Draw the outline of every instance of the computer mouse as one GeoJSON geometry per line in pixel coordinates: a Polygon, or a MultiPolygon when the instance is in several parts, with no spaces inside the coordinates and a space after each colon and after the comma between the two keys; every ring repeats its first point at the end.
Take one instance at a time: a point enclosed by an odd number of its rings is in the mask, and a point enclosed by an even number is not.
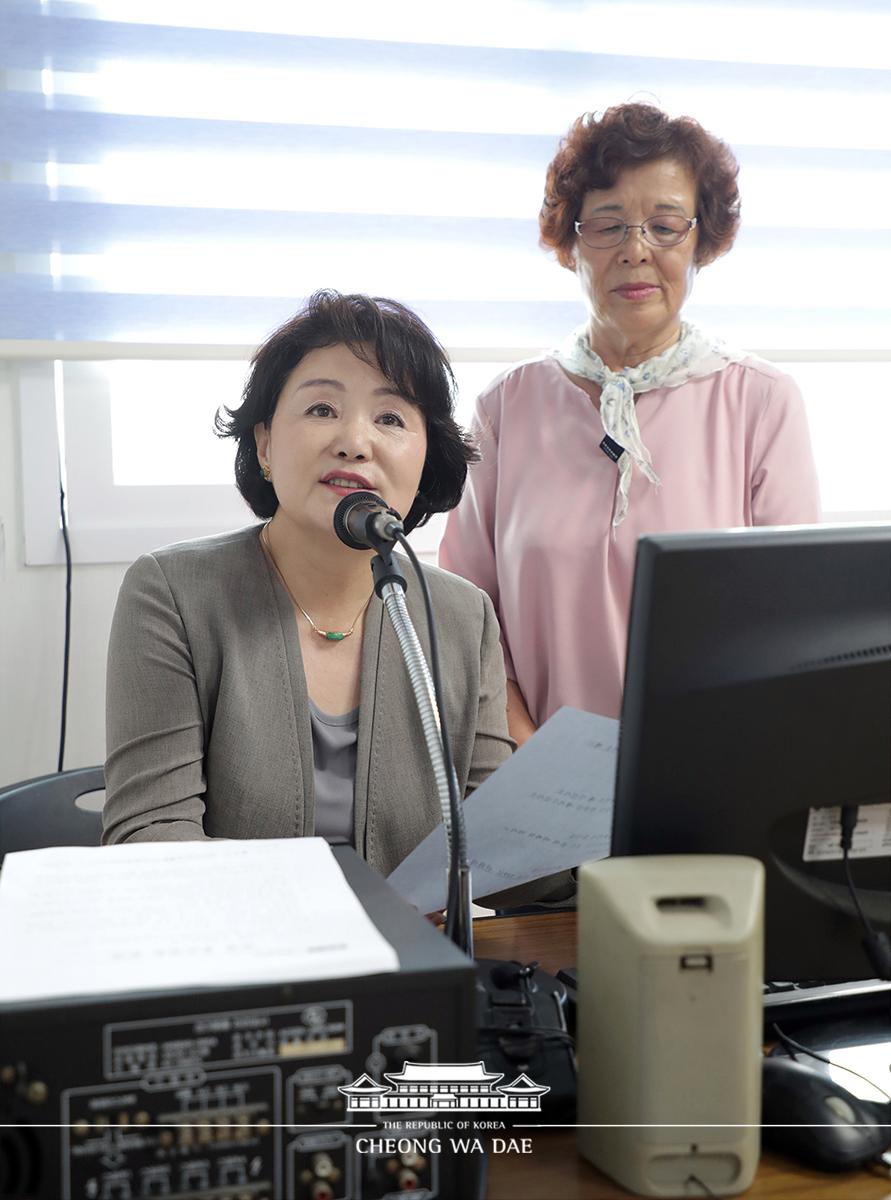
{"type": "Polygon", "coordinates": [[[823,1071],[790,1057],[776,1056],[763,1059],[763,1090],[762,1117],[764,1144],[809,1166],[826,1171],[841,1171],[857,1169],[876,1159],[891,1146],[891,1104],[879,1104],[859,1099],[823,1071]]]}

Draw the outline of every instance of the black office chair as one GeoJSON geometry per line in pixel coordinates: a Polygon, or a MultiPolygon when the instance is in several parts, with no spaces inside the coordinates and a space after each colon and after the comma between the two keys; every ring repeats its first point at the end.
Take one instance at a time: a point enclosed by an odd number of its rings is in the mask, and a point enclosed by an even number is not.
{"type": "Polygon", "coordinates": [[[40,777],[0,789],[0,865],[7,852],[59,846],[99,846],[102,826],[101,812],[88,810],[75,804],[78,798],[92,792],[103,790],[105,786],[104,771],[101,766],[71,770],[40,777]]]}

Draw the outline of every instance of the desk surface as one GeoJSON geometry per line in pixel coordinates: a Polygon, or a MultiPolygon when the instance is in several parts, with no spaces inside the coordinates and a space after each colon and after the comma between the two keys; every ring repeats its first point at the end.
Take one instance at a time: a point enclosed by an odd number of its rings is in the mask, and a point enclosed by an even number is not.
{"type": "MultiPolygon", "coordinates": [[[[535,1133],[533,1155],[490,1156],[488,1200],[628,1200],[629,1193],[607,1179],[576,1153],[574,1132],[568,1129],[535,1133]]],[[[476,956],[537,961],[550,973],[576,962],[575,913],[480,919],[474,922],[476,956]]],[[[835,1176],[812,1171],[766,1151],[752,1187],[744,1194],[749,1200],[889,1200],[891,1196],[891,1177],[862,1171],[835,1176]]]]}

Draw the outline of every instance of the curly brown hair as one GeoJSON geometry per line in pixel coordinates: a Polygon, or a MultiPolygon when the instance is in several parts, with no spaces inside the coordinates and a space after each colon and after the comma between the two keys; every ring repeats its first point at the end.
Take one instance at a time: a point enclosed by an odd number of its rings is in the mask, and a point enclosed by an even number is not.
{"type": "Polygon", "coordinates": [[[575,121],[548,167],[544,198],[539,218],[541,246],[553,249],[561,266],[574,269],[572,252],[576,241],[574,222],[579,219],[583,199],[589,190],[611,188],[624,168],[664,159],[674,159],[688,168],[697,185],[698,240],[695,259],[697,266],[705,265],[730,250],[739,226],[738,162],[728,145],[708,132],[692,117],[672,118],[652,104],[636,102],[609,107],[603,114],[585,113],[575,121]]]}

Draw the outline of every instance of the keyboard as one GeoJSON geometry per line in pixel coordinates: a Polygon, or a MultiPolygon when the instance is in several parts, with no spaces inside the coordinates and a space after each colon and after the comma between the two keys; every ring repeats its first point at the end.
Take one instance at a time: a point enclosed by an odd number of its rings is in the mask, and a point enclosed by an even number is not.
{"type": "MultiPolygon", "coordinates": [[[[765,1035],[772,1036],[772,1023],[782,1023],[784,1032],[790,1032],[800,1025],[811,1022],[877,1015],[886,1015],[891,1022],[891,981],[871,979],[863,981],[801,984],[791,983],[768,983],[764,985],[763,998],[765,1035]]],[[[556,977],[566,986],[569,1001],[567,1017],[574,1029],[577,982],[576,967],[559,969],[556,977]]]]}
{"type": "Polygon", "coordinates": [[[799,984],[793,983],[770,983],[764,985],[763,999],[765,1032],[769,1032],[772,1022],[782,1023],[784,1031],[804,1022],[842,1019],[885,1013],[891,1020],[891,981],[871,979],[861,981],[799,984]]]}

